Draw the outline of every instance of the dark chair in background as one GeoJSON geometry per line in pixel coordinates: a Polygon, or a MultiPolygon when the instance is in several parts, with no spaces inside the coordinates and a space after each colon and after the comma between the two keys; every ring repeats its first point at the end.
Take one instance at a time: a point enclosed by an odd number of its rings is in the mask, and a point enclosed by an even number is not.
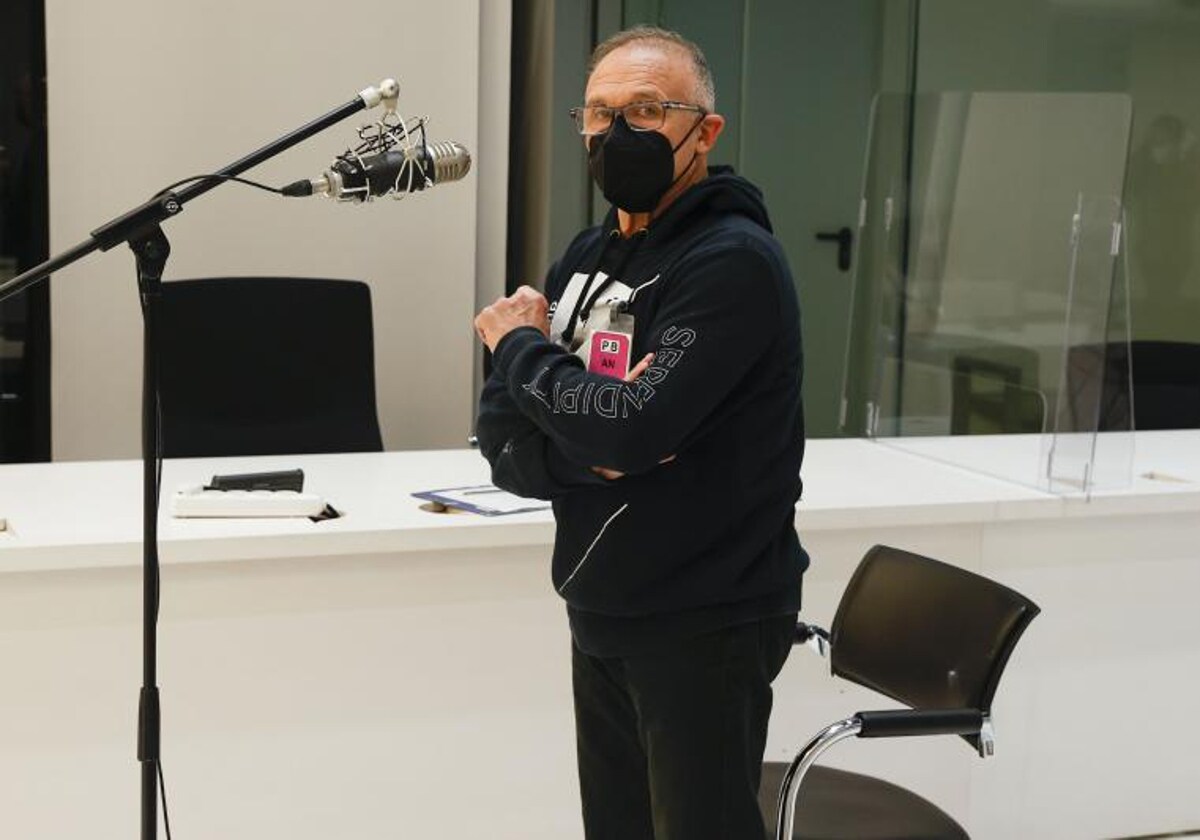
{"type": "Polygon", "coordinates": [[[954,356],[952,370],[951,435],[1037,433],[1045,432],[1047,413],[1043,396],[1035,389],[1022,384],[1023,371],[1020,366],[964,354],[954,356]]]}
{"type": "Polygon", "coordinates": [[[370,287],[359,281],[300,278],[239,277],[164,282],[161,312],[161,364],[160,381],[163,448],[165,457],[189,457],[382,451],[376,405],[370,287]]]}
{"type": "Polygon", "coordinates": [[[1095,423],[1100,431],[1157,430],[1200,427],[1200,344],[1154,340],[1073,346],[1069,351],[1067,363],[1068,404],[1075,430],[1088,431],[1095,423]]]}
{"type": "Polygon", "coordinates": [[[1000,676],[1019,638],[1040,609],[1017,592],[966,570],[890,547],[876,546],[862,559],[839,604],[831,633],[803,624],[797,627],[797,642],[815,642],[831,650],[832,673],[900,701],[907,709],[859,712],[820,731],[789,764],[764,763],[759,802],[767,825],[778,840],[794,838],[864,840],[908,838],[968,838],[965,830],[932,803],[900,787],[872,777],[813,765],[825,749],[844,739],[959,734],[984,757],[992,753],[991,704],[1000,676]]]}
{"type": "Polygon", "coordinates": [[[1159,341],[1135,341],[1130,344],[1133,393],[1134,427],[1139,430],[1152,430],[1190,428],[1200,428],[1200,344],[1159,341]]]}

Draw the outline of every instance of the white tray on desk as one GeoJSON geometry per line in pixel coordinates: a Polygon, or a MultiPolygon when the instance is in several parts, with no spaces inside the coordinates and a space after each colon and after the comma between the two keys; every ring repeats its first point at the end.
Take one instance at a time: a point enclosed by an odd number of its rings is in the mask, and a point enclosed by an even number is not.
{"type": "Polygon", "coordinates": [[[323,497],[310,493],[281,490],[209,490],[197,485],[182,488],[172,496],[172,514],[178,518],[259,518],[282,517],[309,517],[321,515],[326,506],[323,497]]]}

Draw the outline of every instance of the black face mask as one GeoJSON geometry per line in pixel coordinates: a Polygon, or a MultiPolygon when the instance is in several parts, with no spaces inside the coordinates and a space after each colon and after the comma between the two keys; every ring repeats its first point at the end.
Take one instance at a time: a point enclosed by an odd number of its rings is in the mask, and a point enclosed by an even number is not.
{"type": "MultiPolygon", "coordinates": [[[[653,211],[663,196],[679,179],[674,177],[674,155],[703,119],[698,121],[677,145],[672,147],[666,136],[657,131],[635,131],[629,127],[622,115],[618,114],[608,132],[590,137],[588,147],[589,169],[595,182],[609,202],[626,212],[640,213],[653,211]]],[[[680,177],[689,169],[695,159],[695,155],[680,177]]]]}

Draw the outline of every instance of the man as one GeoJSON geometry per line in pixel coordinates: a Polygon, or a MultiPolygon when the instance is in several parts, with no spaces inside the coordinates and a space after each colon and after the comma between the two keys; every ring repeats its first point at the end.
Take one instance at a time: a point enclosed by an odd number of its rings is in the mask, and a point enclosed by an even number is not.
{"type": "Polygon", "coordinates": [[[548,301],[528,286],[482,310],[474,326],[493,354],[495,370],[484,389],[477,432],[496,484],[519,494],[552,499],[557,523],[552,578],[567,603],[571,630],[578,759],[584,822],[588,840],[760,840],[765,830],[755,802],[775,677],[789,653],[807,559],[793,528],[804,442],[800,389],[802,368],[799,317],[793,282],[757,189],[725,168],[708,169],[707,158],[723,129],[704,56],[694,44],[664,29],[638,28],[618,34],[595,49],[583,107],[572,111],[587,146],[591,173],[613,207],[602,225],[578,235],[546,278],[548,301]]]}

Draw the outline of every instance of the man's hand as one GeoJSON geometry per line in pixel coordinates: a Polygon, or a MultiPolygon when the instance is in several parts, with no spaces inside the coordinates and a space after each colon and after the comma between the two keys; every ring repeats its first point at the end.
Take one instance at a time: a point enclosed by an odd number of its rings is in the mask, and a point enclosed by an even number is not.
{"type": "MultiPolygon", "coordinates": [[[[625,378],[626,383],[634,381],[653,363],[654,353],[649,353],[640,360],[629,372],[625,378]]],[[[593,472],[610,481],[622,478],[625,474],[617,470],[601,467],[591,467],[593,472]]],[[[671,455],[658,462],[663,465],[675,459],[676,455],[671,455]]]]}
{"type": "Polygon", "coordinates": [[[521,286],[513,295],[499,298],[491,305],[484,308],[475,319],[474,324],[477,334],[493,353],[501,339],[511,331],[520,327],[531,326],[538,328],[544,335],[549,336],[548,304],[546,298],[536,290],[528,286],[521,286]]]}
{"type": "Polygon", "coordinates": [[[638,379],[649,367],[652,363],[654,358],[654,353],[647,353],[629,372],[625,378],[625,382],[632,382],[638,379]]]}

